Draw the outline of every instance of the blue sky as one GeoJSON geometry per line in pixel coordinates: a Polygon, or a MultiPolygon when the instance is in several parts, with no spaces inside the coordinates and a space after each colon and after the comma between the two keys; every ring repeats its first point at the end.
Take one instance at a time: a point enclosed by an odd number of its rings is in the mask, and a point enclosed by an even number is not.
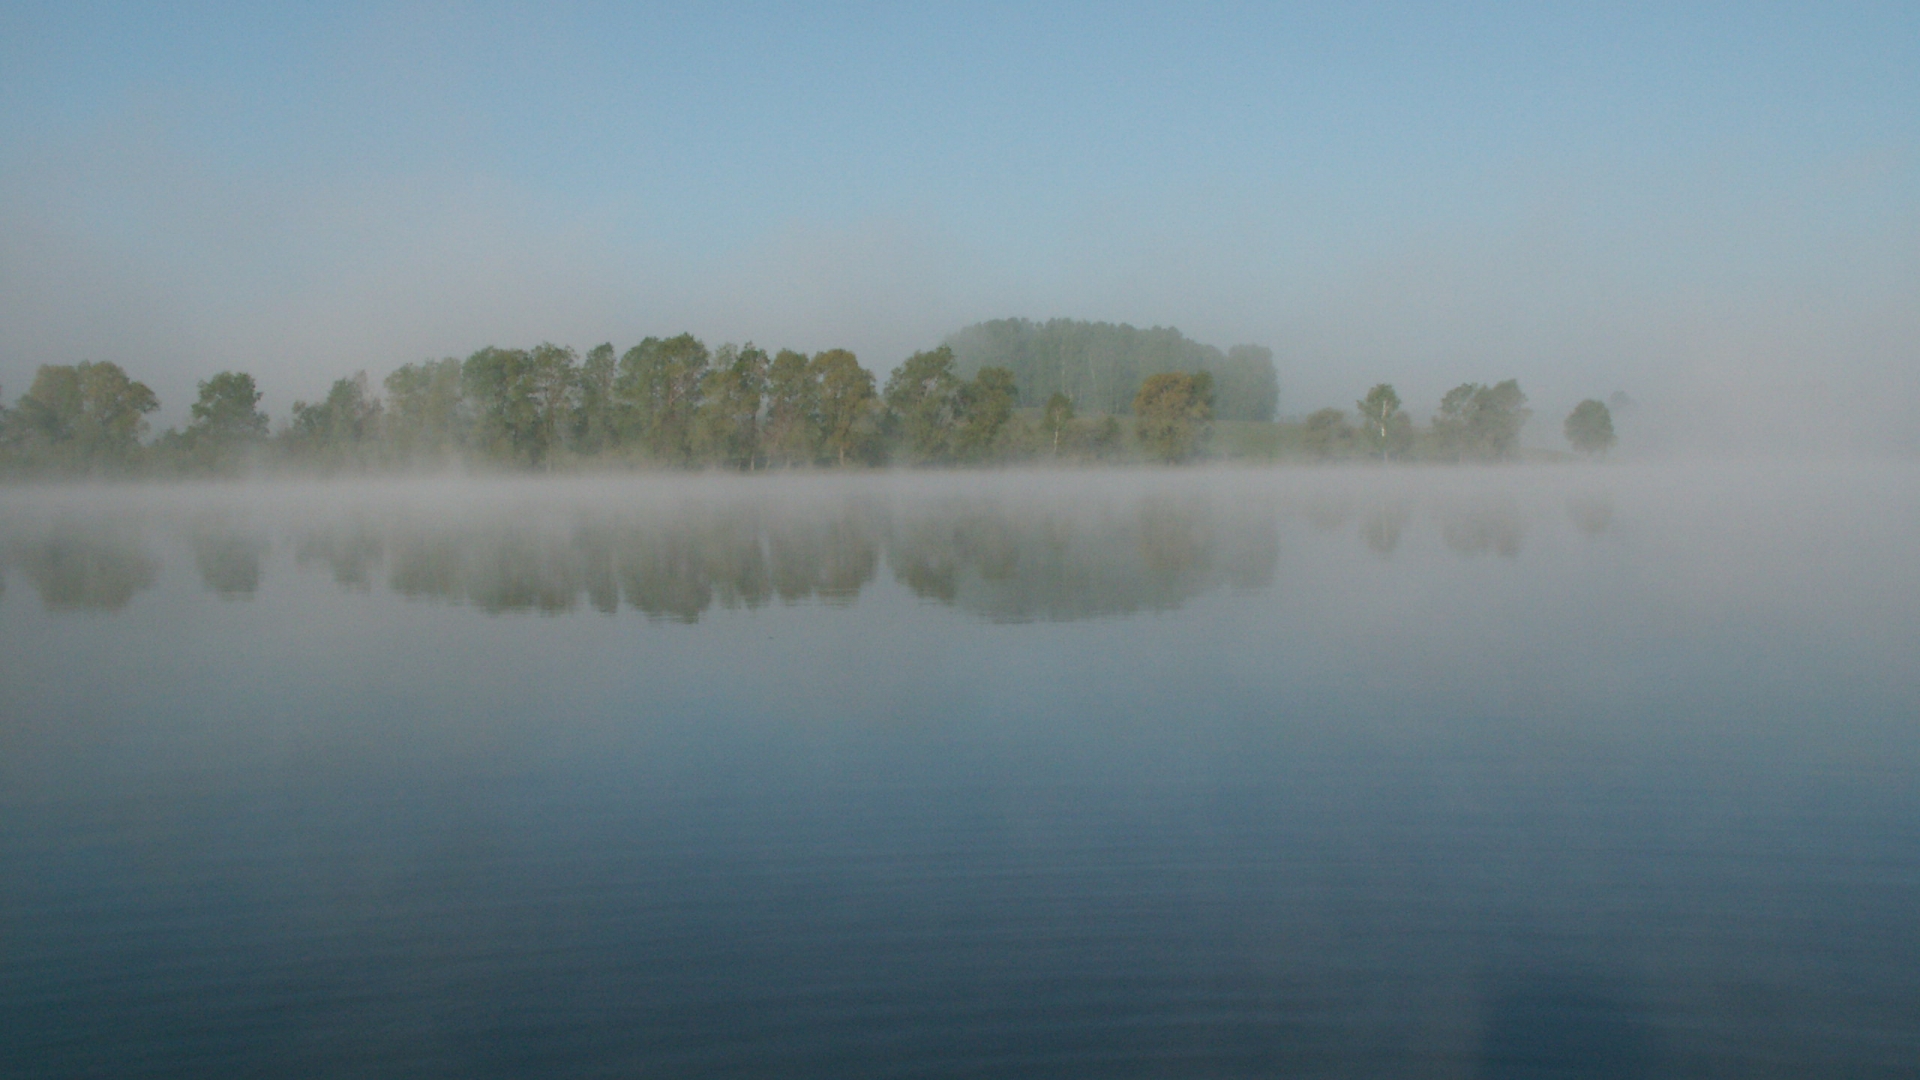
{"type": "Polygon", "coordinates": [[[1910,444],[1920,396],[1920,7],[1889,5],[1049,5],[687,5],[108,5],[57,4],[0,7],[0,393],[17,396],[38,364],[113,358],[153,385],[177,419],[201,378],[230,367],[255,372],[276,416],[341,375],[498,344],[591,344],[679,332],[811,350],[846,345],[879,372],[978,318],[1063,316],[1176,326],[1205,342],[1269,344],[1280,358],[1284,412],[1347,403],[1384,378],[1418,409],[1456,382],[1519,376],[1544,416],[1620,388],[1675,415],[1730,399],[1778,432],[1910,444]]]}

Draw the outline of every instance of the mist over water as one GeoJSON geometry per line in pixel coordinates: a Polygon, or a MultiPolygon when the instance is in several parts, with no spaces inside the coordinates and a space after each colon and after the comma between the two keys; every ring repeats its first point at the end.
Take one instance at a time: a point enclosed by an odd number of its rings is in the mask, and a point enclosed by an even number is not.
{"type": "Polygon", "coordinates": [[[12,488],[0,496],[0,1072],[28,1075],[1010,1075],[1795,1076],[1900,1074],[1920,1058],[1920,689],[1919,468],[1832,463],[1644,468],[1101,471],[12,488]]]}

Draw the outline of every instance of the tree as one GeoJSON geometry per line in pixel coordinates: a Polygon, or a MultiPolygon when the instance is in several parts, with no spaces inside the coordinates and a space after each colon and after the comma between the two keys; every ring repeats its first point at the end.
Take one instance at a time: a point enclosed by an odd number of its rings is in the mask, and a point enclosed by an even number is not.
{"type": "Polygon", "coordinates": [[[886,384],[884,398],[891,425],[902,442],[910,460],[924,462],[941,461],[950,457],[956,449],[956,429],[963,410],[961,381],[954,371],[954,357],[951,349],[943,345],[933,350],[914,353],[892,373],[886,384]]]}
{"type": "Polygon", "coordinates": [[[956,375],[967,379],[986,367],[1006,367],[1014,373],[1019,405],[1038,406],[1058,391],[1093,413],[1124,414],[1145,376],[1156,372],[1211,373],[1217,390],[1214,417],[1226,420],[1271,421],[1279,391],[1271,350],[1255,345],[1237,345],[1226,351],[1188,339],[1176,329],[1058,319],[1037,323],[1022,318],[977,323],[948,336],[943,342],[954,350],[956,375]]]}
{"type": "Polygon", "coordinates": [[[1072,399],[1062,392],[1055,392],[1046,403],[1043,415],[1043,426],[1050,436],[1052,453],[1057,458],[1062,434],[1071,424],[1074,418],[1074,408],[1072,399]]]}
{"type": "Polygon", "coordinates": [[[1304,447],[1315,460],[1325,461],[1344,454],[1353,441],[1354,432],[1343,411],[1336,408],[1328,407],[1316,411],[1306,418],[1304,426],[1304,447]]]}
{"type": "Polygon", "coordinates": [[[804,354],[783,348],[768,365],[765,418],[762,427],[762,444],[769,460],[776,456],[786,465],[814,460],[820,444],[820,418],[819,369],[812,365],[804,354]]]}
{"type": "Polygon", "coordinates": [[[144,416],[159,407],[151,388],[131,379],[116,363],[104,362],[40,366],[28,391],[19,402],[16,420],[27,436],[60,463],[84,469],[122,466],[132,458],[147,427],[144,416]]]}
{"type": "Polygon", "coordinates": [[[667,339],[647,338],[622,356],[615,389],[627,431],[658,461],[685,462],[692,452],[693,421],[699,407],[701,386],[711,360],[706,346],[689,333],[667,339]]]}
{"type": "Polygon", "coordinates": [[[596,454],[613,445],[616,439],[614,386],[618,371],[616,353],[611,343],[603,343],[587,352],[578,374],[579,402],[574,434],[575,444],[584,454],[596,454]]]}
{"type": "Polygon", "coordinates": [[[198,384],[199,398],[190,408],[192,421],[187,430],[193,440],[220,446],[231,446],[264,438],[268,431],[269,419],[257,406],[263,395],[256,387],[253,377],[248,373],[224,372],[198,384]]]}
{"type": "Polygon", "coordinates": [[[1150,454],[1168,463],[1182,462],[1195,451],[1211,415],[1211,379],[1204,373],[1164,372],[1148,376],[1143,382],[1132,403],[1137,439],[1150,454]]]}
{"type": "Polygon", "coordinates": [[[1602,455],[1617,442],[1610,410],[1606,404],[1596,399],[1587,399],[1580,402],[1564,421],[1563,431],[1567,440],[1577,452],[1591,456],[1602,455]]]}
{"type": "Polygon", "coordinates": [[[1383,460],[1388,460],[1393,446],[1391,438],[1397,418],[1404,416],[1400,411],[1401,401],[1391,384],[1382,383],[1375,386],[1356,405],[1370,440],[1380,452],[1383,460]]]}
{"type": "Polygon", "coordinates": [[[811,365],[818,388],[820,425],[823,449],[844,466],[850,456],[866,457],[878,433],[875,421],[880,405],[875,389],[874,375],[859,365],[852,352],[841,348],[818,353],[811,365]]]}
{"type": "Polygon", "coordinates": [[[438,361],[425,361],[405,365],[388,375],[383,383],[387,392],[386,434],[395,452],[404,460],[423,454],[446,455],[464,436],[462,366],[459,360],[449,357],[438,361]]]}
{"type": "Polygon", "coordinates": [[[336,380],[324,402],[312,405],[297,400],[292,407],[290,442],[302,452],[334,460],[353,455],[361,445],[378,435],[382,409],[380,401],[372,396],[366,374],[362,371],[347,379],[336,380]]]}
{"type": "Polygon", "coordinates": [[[970,460],[985,458],[991,454],[994,440],[1012,415],[1017,396],[1013,374],[1008,368],[990,367],[981,370],[961,388],[960,415],[954,442],[955,456],[970,460]]]}
{"type": "Polygon", "coordinates": [[[1520,390],[1517,380],[1510,379],[1490,386],[1468,383],[1456,387],[1444,396],[1433,426],[1436,443],[1444,454],[1455,459],[1503,460],[1517,455],[1519,433],[1532,412],[1526,408],[1527,396],[1520,390]]]}
{"type": "Polygon", "coordinates": [[[523,447],[530,461],[536,465],[549,463],[553,452],[561,448],[568,434],[579,401],[577,356],[571,348],[545,343],[527,352],[527,390],[532,399],[533,423],[523,447]]]}
{"type": "Polygon", "coordinates": [[[706,459],[742,468],[751,468],[758,453],[759,415],[767,381],[768,358],[766,353],[750,344],[740,350],[726,344],[716,354],[714,366],[705,374],[695,428],[697,451],[706,459]]]}

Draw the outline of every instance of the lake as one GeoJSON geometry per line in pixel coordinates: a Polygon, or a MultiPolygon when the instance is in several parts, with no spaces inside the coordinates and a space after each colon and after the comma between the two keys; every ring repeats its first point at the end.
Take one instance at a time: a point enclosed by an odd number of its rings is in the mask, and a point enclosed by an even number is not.
{"type": "Polygon", "coordinates": [[[1485,469],[1305,469],[404,480],[0,489],[0,1074],[11,1076],[996,1076],[1799,1077],[1920,1075],[1920,465],[1829,463],[1485,469]]]}

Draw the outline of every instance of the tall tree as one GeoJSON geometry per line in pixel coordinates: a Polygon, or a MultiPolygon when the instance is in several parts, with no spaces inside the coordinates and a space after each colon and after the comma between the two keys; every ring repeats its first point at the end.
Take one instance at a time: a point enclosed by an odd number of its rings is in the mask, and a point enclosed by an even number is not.
{"type": "Polygon", "coordinates": [[[962,383],[954,370],[954,355],[950,348],[944,345],[932,350],[915,353],[893,372],[886,383],[884,398],[891,424],[902,443],[909,460],[923,462],[943,461],[949,458],[955,450],[956,430],[962,411],[962,383]]]}
{"type": "Polygon", "coordinates": [[[768,355],[750,343],[743,348],[722,345],[704,379],[701,403],[696,417],[695,430],[697,450],[705,459],[739,468],[752,468],[759,451],[759,415],[766,388],[768,355]]]}
{"type": "Polygon", "coordinates": [[[528,351],[488,346],[470,355],[462,366],[463,391],[475,410],[475,444],[482,453],[506,460],[537,460],[537,443],[542,414],[528,351]]]}
{"type": "Polygon", "coordinates": [[[804,355],[791,349],[781,349],[768,365],[765,419],[763,429],[763,446],[769,459],[777,458],[787,465],[812,462],[819,451],[821,435],[819,369],[804,355]]]}
{"type": "Polygon", "coordinates": [[[1137,440],[1152,456],[1169,463],[1179,463],[1195,453],[1211,415],[1211,379],[1203,372],[1196,374],[1164,372],[1146,377],[1132,403],[1137,440]]]}
{"type": "Polygon", "coordinates": [[[954,442],[956,456],[965,460],[981,460],[991,455],[995,439],[1012,416],[1017,397],[1013,374],[1009,369],[998,367],[982,368],[975,376],[960,388],[960,415],[954,442]]]}
{"type": "Polygon", "coordinates": [[[812,363],[819,392],[822,449],[844,467],[850,457],[858,459],[867,457],[878,434],[875,420],[880,407],[873,374],[860,365],[852,351],[836,349],[817,354],[812,363]]]}
{"type": "Polygon", "coordinates": [[[1564,421],[1563,432],[1567,440],[1578,453],[1591,456],[1602,455],[1617,442],[1610,410],[1606,404],[1596,399],[1586,399],[1579,403],[1564,421]]]}
{"type": "Polygon", "coordinates": [[[1389,459],[1393,447],[1392,436],[1397,419],[1405,415],[1400,411],[1401,401],[1391,384],[1382,383],[1374,386],[1356,405],[1370,441],[1381,455],[1383,461],[1389,459]]]}
{"type": "Polygon", "coordinates": [[[614,389],[632,435],[657,461],[686,462],[692,453],[693,420],[699,408],[701,384],[711,361],[706,346],[688,333],[667,339],[647,338],[623,355],[614,389]]]}
{"type": "Polygon", "coordinates": [[[554,453],[564,446],[578,408],[579,396],[579,368],[577,355],[572,348],[543,343],[528,352],[529,390],[534,399],[535,422],[528,448],[530,459],[536,464],[549,463],[554,453]]]}
{"type": "Polygon", "coordinates": [[[1061,392],[1055,392],[1047,401],[1043,415],[1043,426],[1050,436],[1052,455],[1058,457],[1062,434],[1069,428],[1074,418],[1074,406],[1071,398],[1061,392]]]}
{"type": "Polygon", "coordinates": [[[1517,456],[1519,433],[1532,412],[1526,407],[1527,399],[1514,378],[1491,385],[1465,383],[1451,390],[1443,398],[1433,425],[1435,440],[1443,454],[1456,459],[1502,460],[1517,456]]]}
{"type": "Polygon", "coordinates": [[[145,416],[159,407],[151,389],[129,377],[117,364],[104,361],[42,366],[18,406],[17,422],[61,464],[85,469],[123,466],[133,457],[147,428],[145,416]]]}
{"type": "Polygon", "coordinates": [[[443,456],[452,452],[464,435],[462,366],[459,360],[450,357],[437,361],[425,361],[405,365],[388,375],[384,381],[387,397],[387,435],[401,460],[410,460],[422,455],[443,456]]]}
{"type": "Polygon", "coordinates": [[[581,365],[578,381],[580,394],[575,439],[581,452],[589,455],[599,453],[613,445],[617,437],[614,387],[618,372],[618,361],[612,343],[603,343],[588,351],[581,365]]]}
{"type": "Polygon", "coordinates": [[[290,441],[299,452],[332,466],[359,458],[365,444],[372,442],[381,432],[382,404],[371,392],[367,375],[362,370],[351,378],[335,380],[326,399],[316,405],[297,400],[293,405],[290,441]]]}
{"type": "Polygon", "coordinates": [[[257,406],[262,397],[251,374],[239,372],[222,372],[198,384],[199,398],[190,408],[192,420],[187,433],[196,441],[218,446],[232,446],[264,438],[268,431],[269,419],[257,406]]]}

